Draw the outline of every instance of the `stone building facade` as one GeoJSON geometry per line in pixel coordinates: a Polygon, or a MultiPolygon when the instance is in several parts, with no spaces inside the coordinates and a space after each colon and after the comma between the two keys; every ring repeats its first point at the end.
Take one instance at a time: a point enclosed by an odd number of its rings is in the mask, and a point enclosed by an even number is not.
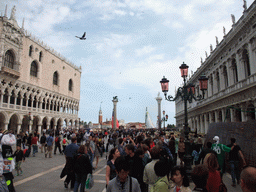
{"type": "MultiPolygon", "coordinates": [[[[210,123],[219,122],[245,122],[251,120],[255,120],[256,94],[256,2],[254,1],[251,6],[247,9],[246,3],[244,6],[244,12],[236,23],[234,15],[231,15],[233,25],[230,31],[226,35],[225,28],[223,28],[224,37],[220,43],[216,36],[216,48],[214,49],[210,45],[210,54],[205,61],[201,61],[201,65],[193,75],[189,78],[188,82],[195,85],[195,95],[197,96],[202,93],[199,89],[199,84],[198,80],[201,75],[204,74],[209,78],[208,83],[208,89],[205,95],[205,99],[188,103],[188,123],[191,130],[206,134],[210,123]]],[[[184,121],[184,106],[183,101],[180,99],[175,101],[176,109],[176,123],[177,127],[182,128],[184,121]]]]}
{"type": "Polygon", "coordinates": [[[24,21],[21,28],[17,25],[15,13],[16,10],[14,6],[8,19],[7,14],[7,6],[4,15],[0,17],[0,129],[10,129],[17,133],[28,131],[37,131],[41,133],[43,129],[59,129],[64,126],[71,127],[79,127],[79,121],[78,115],[80,96],[80,87],[81,69],[65,59],[59,54],[39,40],[31,36],[24,28],[24,21]]]}

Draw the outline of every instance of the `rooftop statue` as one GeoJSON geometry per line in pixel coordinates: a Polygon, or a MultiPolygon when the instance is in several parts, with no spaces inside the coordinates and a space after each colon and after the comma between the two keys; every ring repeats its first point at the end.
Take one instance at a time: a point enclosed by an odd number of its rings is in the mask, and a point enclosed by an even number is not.
{"type": "Polygon", "coordinates": [[[10,20],[16,20],[16,7],[14,5],[11,12],[10,20]]]}

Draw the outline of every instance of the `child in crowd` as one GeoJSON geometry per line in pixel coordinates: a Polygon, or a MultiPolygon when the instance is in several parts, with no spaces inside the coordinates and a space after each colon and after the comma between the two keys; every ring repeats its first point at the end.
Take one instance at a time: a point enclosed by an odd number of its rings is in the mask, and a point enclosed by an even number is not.
{"type": "Polygon", "coordinates": [[[21,168],[21,164],[22,160],[23,162],[25,161],[25,157],[23,153],[23,150],[21,150],[21,146],[19,145],[16,147],[17,149],[14,154],[13,157],[16,157],[16,160],[15,169],[17,173],[17,176],[22,175],[23,172],[21,168]]]}

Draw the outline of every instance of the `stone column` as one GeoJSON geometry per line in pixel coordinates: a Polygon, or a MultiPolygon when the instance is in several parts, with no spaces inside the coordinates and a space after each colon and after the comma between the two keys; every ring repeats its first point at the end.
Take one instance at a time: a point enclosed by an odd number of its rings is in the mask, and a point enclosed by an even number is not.
{"type": "Polygon", "coordinates": [[[231,122],[235,122],[235,113],[234,109],[230,108],[230,118],[231,122]]]}
{"type": "Polygon", "coordinates": [[[38,105],[38,111],[41,112],[42,110],[42,104],[41,100],[39,100],[38,105]]]}
{"type": "Polygon", "coordinates": [[[212,115],[212,112],[209,112],[209,124],[212,123],[212,117],[213,119],[212,115]]]}
{"type": "Polygon", "coordinates": [[[42,129],[42,124],[38,124],[38,129],[39,137],[40,137],[42,132],[41,127],[42,129]]]}
{"type": "Polygon", "coordinates": [[[10,101],[11,94],[9,94],[8,92],[7,96],[8,96],[7,106],[9,109],[10,101]]]}
{"type": "Polygon", "coordinates": [[[0,107],[2,107],[3,101],[3,94],[1,94],[0,97],[1,97],[0,100],[0,107]]]}
{"type": "Polygon", "coordinates": [[[241,104],[240,106],[242,111],[241,112],[242,122],[246,122],[247,120],[246,112],[244,112],[248,110],[247,109],[245,105],[246,104],[241,104]]]}
{"type": "Polygon", "coordinates": [[[217,110],[214,111],[215,115],[215,122],[219,122],[219,117],[218,119],[219,115],[217,110]]]}
{"type": "Polygon", "coordinates": [[[228,59],[227,64],[227,72],[228,78],[229,86],[234,84],[234,77],[232,64],[232,60],[230,59],[228,59]]]}
{"type": "Polygon", "coordinates": [[[212,95],[213,95],[218,92],[217,89],[218,85],[217,87],[217,71],[214,71],[213,76],[213,91],[212,95]]]}
{"type": "Polygon", "coordinates": [[[251,74],[255,74],[256,72],[256,66],[253,61],[255,61],[256,59],[256,39],[254,38],[253,37],[250,41],[250,42],[248,46],[249,57],[251,72],[251,74]]]}
{"type": "Polygon", "coordinates": [[[200,125],[199,118],[200,117],[196,116],[197,125],[197,129],[198,133],[201,133],[200,125]]]}
{"type": "Polygon", "coordinates": [[[19,134],[21,129],[21,124],[18,124],[17,127],[17,134],[19,134]]]}
{"type": "Polygon", "coordinates": [[[161,118],[162,120],[161,115],[161,103],[162,97],[160,97],[160,93],[158,93],[158,97],[154,98],[157,100],[158,106],[158,129],[161,130],[161,118]]]}
{"type": "Polygon", "coordinates": [[[222,110],[221,108],[222,116],[222,122],[226,122],[226,109],[224,107],[222,110]]]}
{"type": "Polygon", "coordinates": [[[203,120],[204,120],[203,114],[201,114],[200,117],[200,129],[201,131],[199,132],[204,133],[204,124],[203,120]]]}
{"type": "Polygon", "coordinates": [[[238,81],[239,81],[245,78],[245,71],[243,63],[242,54],[242,52],[241,54],[242,50],[239,50],[236,55],[237,68],[238,72],[238,81]]]}
{"type": "Polygon", "coordinates": [[[15,94],[14,97],[14,107],[16,110],[17,100],[18,96],[15,94]]]}
{"type": "Polygon", "coordinates": [[[209,76],[209,81],[208,86],[209,86],[207,90],[208,94],[209,97],[213,95],[212,90],[212,84],[211,84],[213,80],[212,81],[212,76],[209,76]]]}
{"type": "Polygon", "coordinates": [[[224,78],[225,80],[224,75],[224,67],[222,64],[221,68],[218,69],[219,73],[219,77],[220,87],[220,91],[225,89],[226,88],[225,86],[225,82],[224,78]]]}
{"type": "Polygon", "coordinates": [[[4,130],[8,130],[8,123],[4,123],[4,130]]]}
{"type": "Polygon", "coordinates": [[[204,132],[206,135],[208,131],[208,127],[209,125],[207,119],[207,114],[204,114],[204,132]]]}
{"type": "Polygon", "coordinates": [[[36,97],[36,111],[38,111],[39,98],[38,100],[36,97]]]}
{"type": "Polygon", "coordinates": [[[117,96],[112,98],[114,99],[112,100],[113,104],[113,111],[114,115],[113,120],[113,128],[115,132],[117,128],[116,120],[117,122],[117,115],[116,114],[117,108],[116,108],[118,100],[117,96]]]}

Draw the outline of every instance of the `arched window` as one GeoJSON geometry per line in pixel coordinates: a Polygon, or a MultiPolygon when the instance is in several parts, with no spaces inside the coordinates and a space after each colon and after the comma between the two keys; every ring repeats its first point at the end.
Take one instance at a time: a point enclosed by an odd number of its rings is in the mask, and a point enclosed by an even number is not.
{"type": "Polygon", "coordinates": [[[247,77],[251,75],[250,65],[248,52],[245,48],[243,51],[242,57],[244,62],[245,73],[245,77],[247,77]]]}
{"type": "Polygon", "coordinates": [[[32,44],[29,48],[29,55],[31,58],[33,50],[33,47],[32,44]]]}
{"type": "Polygon", "coordinates": [[[13,53],[11,52],[13,51],[8,50],[5,54],[4,62],[4,66],[8,67],[9,68],[14,69],[14,64],[15,58],[13,53]]]}
{"type": "Polygon", "coordinates": [[[54,85],[58,85],[58,74],[56,70],[53,75],[53,83],[54,85]]]}
{"type": "Polygon", "coordinates": [[[38,66],[36,62],[37,61],[33,61],[31,64],[30,75],[36,77],[37,77],[38,70],[38,66]]]}
{"type": "Polygon", "coordinates": [[[228,86],[228,78],[227,69],[225,65],[223,69],[224,83],[226,89],[228,86]]]}
{"type": "Polygon", "coordinates": [[[43,55],[42,51],[40,51],[39,56],[39,62],[43,61],[42,60],[43,55]]]}
{"type": "Polygon", "coordinates": [[[237,67],[236,60],[234,59],[233,58],[232,63],[233,75],[234,83],[238,82],[238,78],[237,67]]]}
{"type": "Polygon", "coordinates": [[[69,91],[73,91],[73,82],[71,78],[69,81],[69,91]]]}
{"type": "Polygon", "coordinates": [[[220,90],[220,83],[219,72],[216,73],[217,89],[217,92],[221,91],[220,90]]]}

